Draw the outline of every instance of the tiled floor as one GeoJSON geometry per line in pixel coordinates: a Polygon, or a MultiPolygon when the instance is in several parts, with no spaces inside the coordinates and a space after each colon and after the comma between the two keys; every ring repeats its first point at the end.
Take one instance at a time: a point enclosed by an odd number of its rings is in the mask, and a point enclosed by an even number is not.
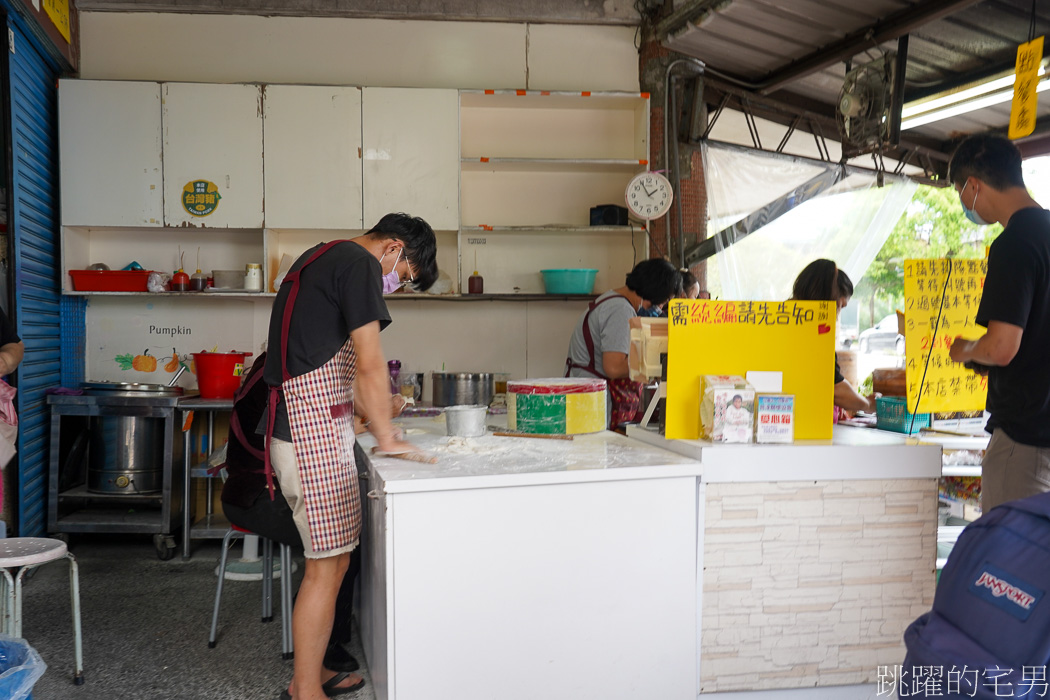
{"type": "MultiPolygon", "coordinates": [[[[169,562],[160,562],[148,537],[75,536],[70,546],[79,561],[86,684],[73,686],[73,644],[67,566],[59,561],[40,568],[26,585],[23,634],[49,666],[32,693],[35,700],[276,700],[292,676],[292,661],[281,660],[279,583],[274,581],[274,622],[260,623],[261,582],[226,581],[220,614],[218,645],[209,650],[207,642],[214,599],[219,542],[195,543],[193,559],[183,562],[179,556],[169,562]]],[[[375,700],[366,668],[367,685],[357,693],[340,696],[349,700],[375,700]]],[[[355,631],[353,655],[365,662],[355,631]]],[[[231,552],[240,554],[239,543],[231,552]]]]}

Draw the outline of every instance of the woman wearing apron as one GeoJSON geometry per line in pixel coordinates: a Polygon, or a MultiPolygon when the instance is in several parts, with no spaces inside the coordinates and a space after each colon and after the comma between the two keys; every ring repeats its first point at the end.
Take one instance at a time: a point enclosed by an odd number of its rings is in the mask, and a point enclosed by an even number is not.
{"type": "Polygon", "coordinates": [[[432,228],[421,219],[390,213],[364,236],[320,245],[301,255],[286,276],[274,304],[269,326],[269,350],[263,377],[270,387],[266,420],[268,481],[277,478],[303,542],[307,562],[293,613],[294,677],[282,699],[318,700],[352,691],[364,684],[362,678],[325,669],[322,662],[332,626],[337,593],[361,531],[361,504],[354,458],[353,416],[355,399],[372,419],[370,428],[381,450],[395,453],[415,450],[395,433],[387,411],[367,409],[390,404],[389,377],[378,334],[391,321],[383,298],[383,277],[393,273],[425,290],[436,279],[436,241],[432,228]]]}

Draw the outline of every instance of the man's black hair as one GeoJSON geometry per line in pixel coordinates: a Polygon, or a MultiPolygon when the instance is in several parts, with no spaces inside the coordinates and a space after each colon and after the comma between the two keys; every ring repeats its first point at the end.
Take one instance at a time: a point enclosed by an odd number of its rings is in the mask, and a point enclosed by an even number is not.
{"type": "Polygon", "coordinates": [[[669,262],[661,258],[656,258],[640,261],[626,277],[626,287],[636,293],[644,300],[648,301],[653,305],[661,305],[670,300],[680,286],[681,276],[677,269],[669,262]]]}
{"type": "Polygon", "coordinates": [[[951,183],[961,188],[969,177],[976,177],[999,191],[1015,187],[1026,187],[1023,178],[1021,154],[1015,145],[1006,138],[982,134],[968,138],[960,144],[953,155],[949,165],[948,176],[951,183]]]}
{"type": "Polygon", "coordinates": [[[412,286],[421,291],[425,291],[436,282],[438,273],[436,261],[436,237],[432,228],[425,220],[402,213],[388,213],[367,233],[381,239],[398,239],[404,243],[405,252],[415,276],[412,286]]]}

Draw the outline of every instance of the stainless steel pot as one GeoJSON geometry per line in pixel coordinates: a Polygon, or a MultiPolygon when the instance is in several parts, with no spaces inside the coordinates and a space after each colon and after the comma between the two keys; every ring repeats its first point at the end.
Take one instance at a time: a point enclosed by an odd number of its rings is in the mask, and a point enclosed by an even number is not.
{"type": "MultiPolygon", "coordinates": [[[[91,418],[87,486],[89,492],[109,494],[140,494],[161,492],[163,485],[163,466],[166,446],[164,439],[164,418],[130,415],[136,412],[129,408],[128,415],[104,415],[91,418]]],[[[82,386],[86,395],[127,399],[177,396],[183,393],[181,388],[154,384],[107,382],[83,382],[82,386]]]]}
{"type": "Polygon", "coordinates": [[[433,372],[432,379],[433,405],[440,407],[459,405],[488,405],[492,400],[494,393],[494,375],[490,373],[471,373],[433,372]]]}

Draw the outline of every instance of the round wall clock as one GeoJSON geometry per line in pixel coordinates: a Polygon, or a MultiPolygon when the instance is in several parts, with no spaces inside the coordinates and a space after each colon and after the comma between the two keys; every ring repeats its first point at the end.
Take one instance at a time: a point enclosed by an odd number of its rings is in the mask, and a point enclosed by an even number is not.
{"type": "Polygon", "coordinates": [[[664,175],[651,171],[647,171],[638,174],[628,183],[625,194],[627,207],[635,216],[647,220],[658,219],[667,213],[673,201],[673,190],[670,182],[664,175]]]}

